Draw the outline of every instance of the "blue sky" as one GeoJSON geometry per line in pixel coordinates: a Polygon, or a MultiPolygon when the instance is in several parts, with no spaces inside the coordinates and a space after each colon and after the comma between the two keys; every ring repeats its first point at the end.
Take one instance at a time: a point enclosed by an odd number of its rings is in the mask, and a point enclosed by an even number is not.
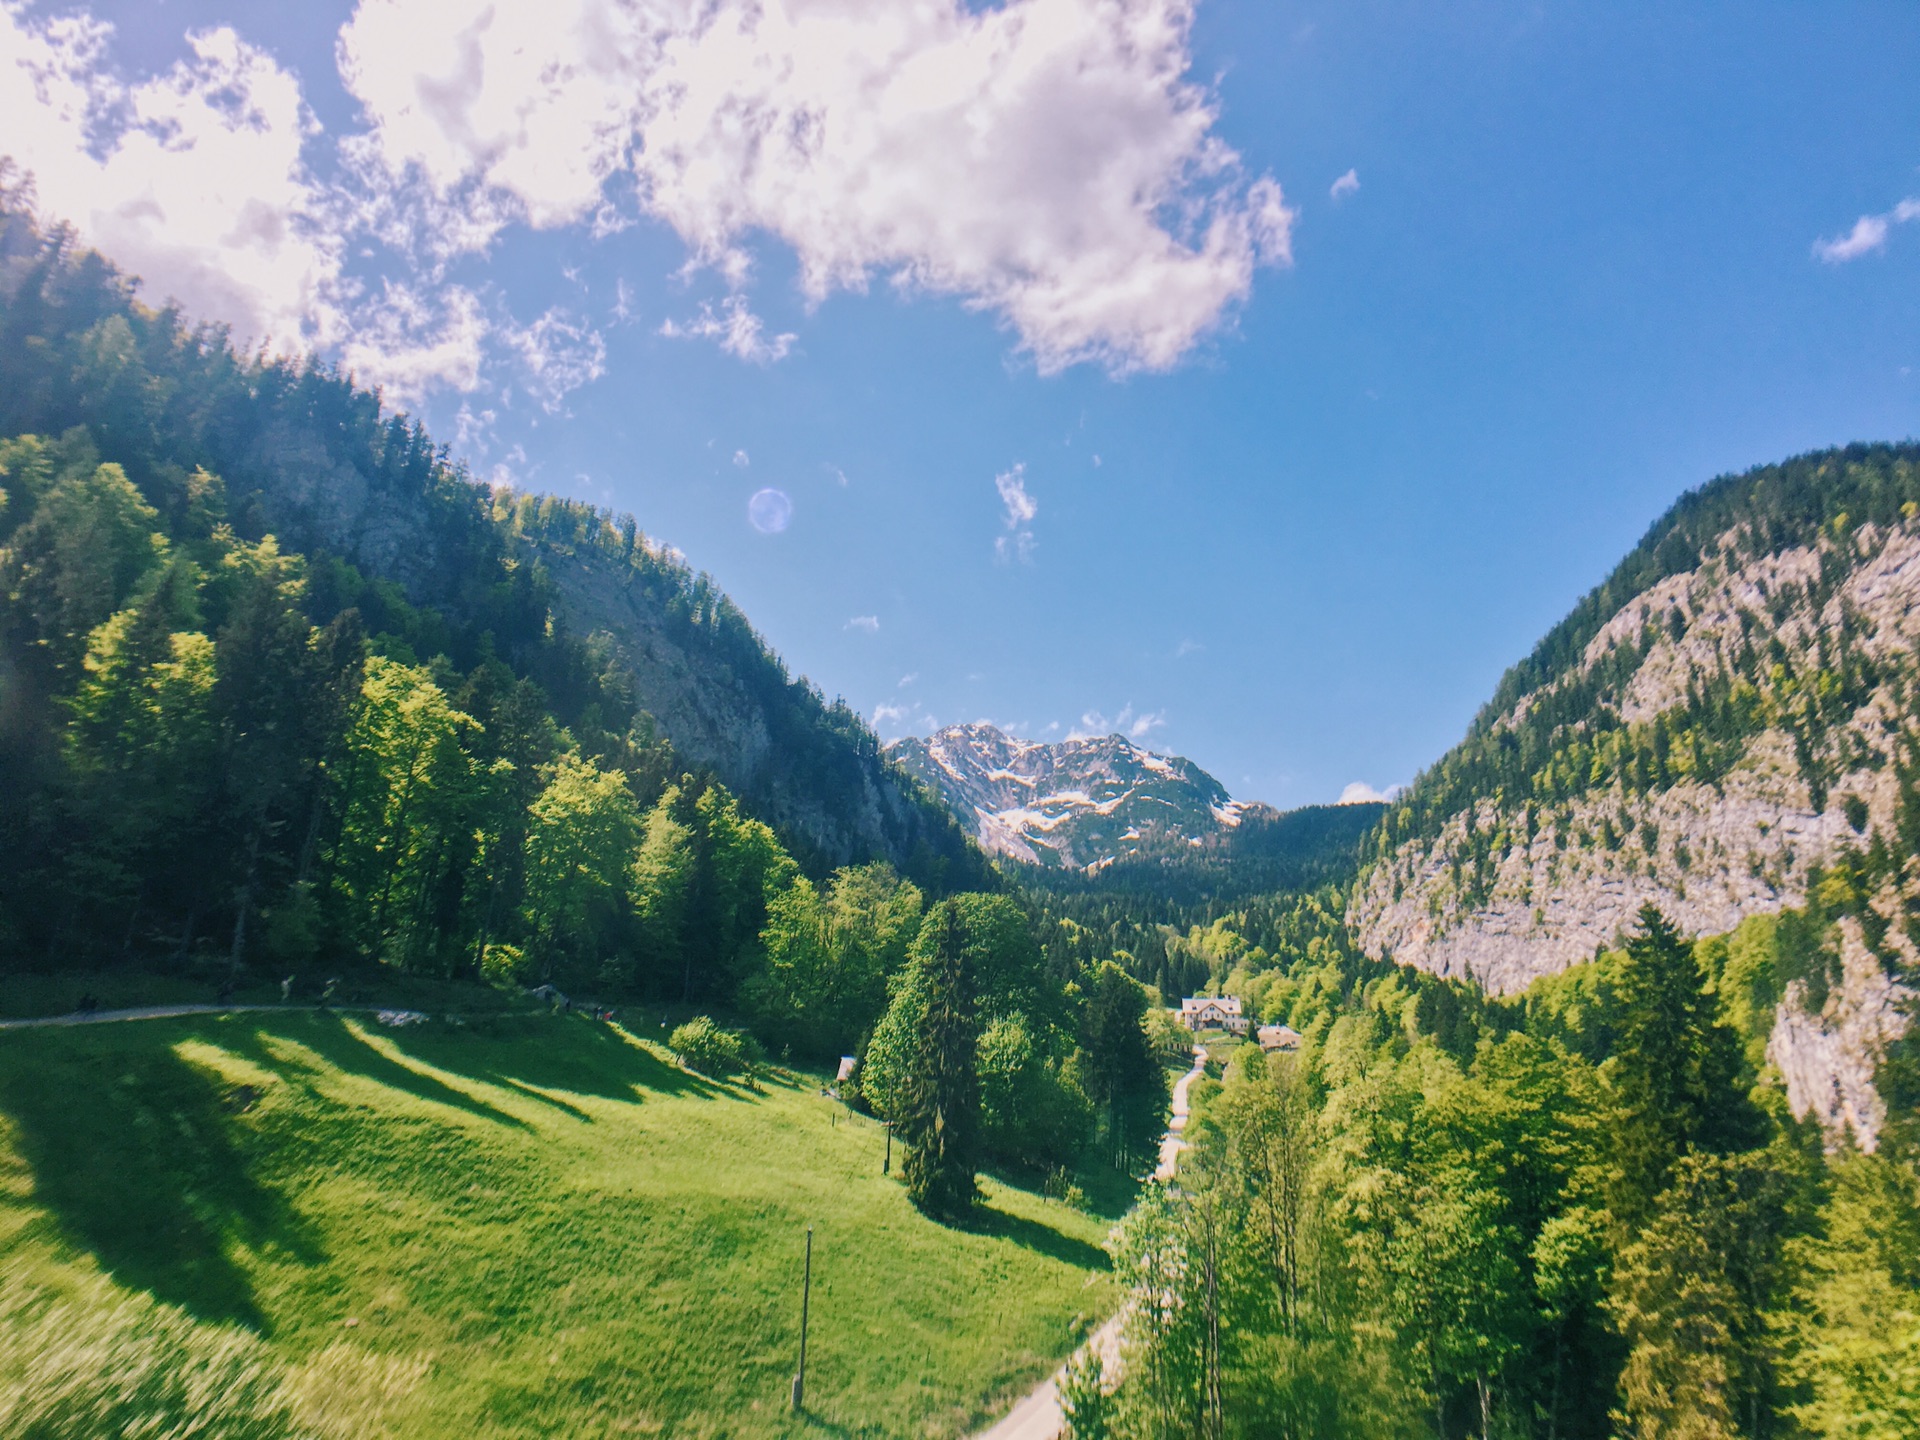
{"type": "Polygon", "coordinates": [[[271,345],[315,344],[413,407],[483,477],[613,504],[721,581],[791,666],[872,716],[884,737],[984,717],[1040,738],[1116,726],[1199,761],[1240,797],[1293,806],[1405,781],[1454,741],[1497,679],[1682,491],[1717,474],[1848,439],[1906,438],[1919,427],[1920,161],[1920,25],[1907,5],[1284,4],[1243,0],[773,1],[762,11],[648,0],[643,14],[600,0],[280,5],[144,0],[142,4],[0,5],[0,149],[34,174],[39,200],[165,294],[271,345]]]}

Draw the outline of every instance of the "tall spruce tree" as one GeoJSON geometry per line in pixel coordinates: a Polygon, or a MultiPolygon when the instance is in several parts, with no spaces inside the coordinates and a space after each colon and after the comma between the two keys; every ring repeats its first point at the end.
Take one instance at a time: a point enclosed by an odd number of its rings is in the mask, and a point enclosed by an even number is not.
{"type": "Polygon", "coordinates": [[[1757,1141],[1757,1115],[1740,1087],[1741,1054],[1736,1034],[1718,1020],[1714,997],[1707,992],[1705,976],[1690,946],[1651,902],[1640,910],[1640,930],[1629,942],[1619,988],[1620,1012],[1612,1075],[1617,1110],[1612,1208],[1618,1220],[1635,1225],[1667,1184],[1675,1162],[1696,1150],[1725,1154],[1757,1141]]]}
{"type": "Polygon", "coordinates": [[[910,1197],[927,1213],[953,1219],[966,1214],[978,1196],[975,1174],[980,1145],[981,1119],[976,1057],[979,1029],[973,986],[966,961],[967,935],[960,908],[946,900],[929,912],[917,948],[924,1010],[910,1052],[897,1125],[908,1147],[904,1170],[910,1197]]]}
{"type": "Polygon", "coordinates": [[[1110,961],[1101,963],[1088,980],[1083,1032],[1086,1061],[1084,1072],[1089,1095],[1104,1111],[1107,1143],[1116,1165],[1127,1165],[1136,1147],[1150,1145],[1166,1099],[1165,1079],[1144,1028],[1149,1004],[1145,989],[1110,961]]]}

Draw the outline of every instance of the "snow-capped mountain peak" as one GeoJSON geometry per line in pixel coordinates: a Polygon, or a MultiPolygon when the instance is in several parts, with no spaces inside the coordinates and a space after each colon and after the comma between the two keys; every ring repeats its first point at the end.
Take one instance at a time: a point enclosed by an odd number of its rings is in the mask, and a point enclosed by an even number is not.
{"type": "Polygon", "coordinates": [[[1009,735],[989,723],[949,726],[926,738],[908,737],[888,746],[891,757],[938,792],[986,850],[1042,866],[1084,868],[1179,846],[1202,846],[1238,824],[1243,810],[1218,781],[1187,759],[1153,753],[1120,734],[1044,743],[1009,735]]]}

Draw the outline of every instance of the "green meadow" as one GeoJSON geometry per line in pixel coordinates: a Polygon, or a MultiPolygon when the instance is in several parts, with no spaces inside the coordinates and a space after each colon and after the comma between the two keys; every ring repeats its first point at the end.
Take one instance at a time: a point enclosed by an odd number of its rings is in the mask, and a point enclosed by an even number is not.
{"type": "Polygon", "coordinates": [[[966,1231],[923,1219],[882,1169],[883,1132],[822,1095],[818,1078],[781,1071],[754,1084],[712,1082],[679,1069],[659,1046],[578,1016],[501,1016],[388,1030],[364,1015],[283,1012],[0,1032],[0,1353],[0,1395],[22,1392],[31,1352],[113,1330],[135,1312],[187,1344],[246,1356],[301,1433],[457,1437],[525,1435],[955,1435],[985,1421],[1055,1364],[1115,1301],[1101,1245],[1109,1221],[983,1177],[987,1201],[966,1231]],[[806,1225],[815,1226],[806,1413],[789,1415],[788,1392],[798,1346],[802,1247],[806,1225]]]}

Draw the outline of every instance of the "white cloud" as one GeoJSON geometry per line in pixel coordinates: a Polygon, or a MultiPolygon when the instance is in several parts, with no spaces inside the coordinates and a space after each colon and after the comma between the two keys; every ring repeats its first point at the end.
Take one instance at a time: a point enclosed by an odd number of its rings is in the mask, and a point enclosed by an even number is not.
{"type": "Polygon", "coordinates": [[[1037,502],[1026,492],[1024,484],[1024,464],[1017,464],[1009,471],[995,476],[995,485],[1006,511],[1006,524],[1008,529],[1018,529],[1031,522],[1037,515],[1037,502]]]}
{"type": "Polygon", "coordinates": [[[1134,739],[1144,738],[1154,729],[1164,727],[1166,723],[1165,710],[1143,713],[1133,720],[1127,731],[1128,735],[1134,739]]]}
{"type": "Polygon", "coordinates": [[[1172,366],[1248,292],[1257,266],[1289,263],[1292,214],[1271,177],[1250,177],[1215,131],[1215,97],[1187,78],[1193,0],[1008,0],[988,8],[950,0],[891,5],[805,0],[642,0],[443,0],[434,6],[363,0],[340,38],[341,76],[363,105],[384,163],[482,211],[492,196],[538,227],[606,218],[621,175],[630,176],[638,206],[678,232],[694,258],[740,289],[753,267],[746,240],[760,232],[790,246],[811,300],[887,278],[903,288],[950,294],[1003,317],[1044,372],[1089,359],[1119,370],[1172,366]]]}
{"type": "Polygon", "coordinates": [[[1178,644],[1174,652],[1173,658],[1177,660],[1205,650],[1205,644],[1184,637],[1178,644]]]}
{"type": "Polygon", "coordinates": [[[905,722],[913,711],[911,706],[904,704],[881,703],[875,707],[872,719],[876,726],[896,726],[905,722]]]}
{"type": "Polygon", "coordinates": [[[1030,527],[1038,512],[1037,501],[1024,488],[1024,463],[1016,463],[1011,469],[996,476],[995,485],[1004,509],[1004,527],[1007,533],[995,538],[995,556],[998,563],[1005,564],[1017,557],[1022,563],[1030,563],[1036,543],[1030,527]]]}
{"type": "Polygon", "coordinates": [[[785,359],[798,337],[792,333],[782,333],[769,338],[764,335],[764,322],[749,309],[743,297],[734,294],[724,299],[717,314],[710,302],[702,302],[698,316],[684,324],[668,318],[660,327],[658,333],[667,338],[711,339],[717,342],[722,350],[742,360],[763,365],[785,359]]]}
{"type": "Polygon", "coordinates": [[[606,347],[600,334],[587,325],[570,319],[558,307],[547,310],[530,327],[507,326],[501,336],[520,362],[527,389],[549,414],[561,411],[567,394],[601,377],[605,372],[606,347]]]}
{"type": "MultiPolygon", "coordinates": [[[[402,403],[415,402],[438,385],[469,393],[478,388],[490,328],[475,292],[458,285],[448,287],[432,300],[411,285],[390,281],[383,283],[380,303],[368,306],[340,346],[341,364],[361,382],[381,387],[388,400],[402,403]]],[[[463,447],[469,442],[468,428],[463,421],[458,434],[463,447]]],[[[495,412],[484,411],[490,425],[495,412]]]]}
{"type": "Polygon", "coordinates": [[[337,338],[341,324],[341,245],[329,222],[327,197],[303,164],[302,149],[316,127],[294,76],[225,27],[190,33],[191,57],[139,84],[123,84],[104,63],[111,28],[82,14],[34,21],[17,5],[0,3],[0,150],[31,175],[41,213],[73,223],[81,238],[145,281],[150,299],[176,298],[196,319],[224,322],[240,342],[286,352],[337,338]]]}
{"type": "Polygon", "coordinates": [[[1920,219],[1920,199],[1907,198],[1883,214],[1860,216],[1846,235],[1833,239],[1816,241],[1812,251],[1818,259],[1830,264],[1844,263],[1884,249],[1892,225],[1920,219]]]}
{"type": "MultiPolygon", "coordinates": [[[[1193,0],[923,0],[895,5],[836,0],[359,0],[334,51],[363,128],[324,135],[292,72],[224,26],[190,33],[188,57],[160,75],[124,79],[108,60],[112,29],[82,12],[43,19],[17,0],[0,0],[0,150],[34,178],[40,208],[195,317],[228,323],[243,344],[329,353],[407,401],[441,386],[470,393],[501,366],[549,411],[604,370],[604,344],[591,325],[551,310],[527,325],[506,317],[491,290],[449,283],[451,260],[486,250],[508,225],[577,226],[599,239],[648,216],[673,229],[688,248],[687,274],[711,270],[728,291],[659,333],[712,340],[731,356],[765,365],[791,354],[796,335],[771,332],[746,301],[760,245],[786,246],[810,304],[884,280],[900,291],[946,294],[1000,318],[1043,373],[1086,360],[1119,371],[1173,366],[1245,300],[1260,265],[1289,263],[1292,214],[1272,178],[1250,174],[1216,132],[1217,97],[1188,76],[1193,0]]],[[[611,314],[633,319],[632,293],[620,282],[611,314]]],[[[1000,548],[1022,554],[1019,531],[1000,548]]]]}
{"type": "Polygon", "coordinates": [[[877,634],[880,628],[880,623],[876,615],[862,615],[850,618],[846,623],[845,628],[858,630],[870,635],[877,634]]]}
{"type": "Polygon", "coordinates": [[[1366,783],[1356,781],[1345,786],[1336,804],[1342,805],[1366,803],[1378,803],[1392,800],[1398,794],[1400,787],[1391,785],[1384,791],[1378,790],[1366,783]]]}
{"type": "Polygon", "coordinates": [[[1357,192],[1361,188],[1356,169],[1351,168],[1332,183],[1329,193],[1331,198],[1336,201],[1357,192]]]}
{"type": "Polygon", "coordinates": [[[750,464],[750,457],[744,449],[737,449],[732,456],[732,464],[739,468],[747,468],[750,464]]]}
{"type": "MultiPolygon", "coordinates": [[[[1166,725],[1165,710],[1137,714],[1130,701],[1112,718],[1097,708],[1090,708],[1080,716],[1078,724],[1069,728],[1065,738],[1069,740],[1095,739],[1118,733],[1137,739],[1145,738],[1152,730],[1166,725]]],[[[1058,728],[1058,721],[1047,727],[1050,731],[1058,728]]]]}
{"type": "Polygon", "coordinates": [[[626,160],[640,103],[634,80],[656,65],[655,14],[602,0],[437,0],[431,7],[399,0],[362,0],[338,37],[340,78],[362,104],[378,155],[396,172],[413,171],[442,194],[479,202],[489,196],[506,199],[532,226],[551,227],[593,217],[602,206],[604,186],[626,160]]]}
{"type": "Polygon", "coordinates": [[[35,21],[21,5],[0,0],[0,152],[30,176],[41,219],[71,223],[80,238],[141,281],[148,302],[177,301],[192,320],[227,324],[239,345],[285,355],[316,348],[402,404],[443,386],[464,393],[478,388],[494,329],[476,292],[429,275],[423,285],[402,274],[368,288],[344,271],[350,243],[413,233],[418,196],[357,190],[355,157],[345,153],[345,183],[322,183],[308,165],[308,152],[324,139],[293,75],[225,26],[188,34],[189,56],[162,73],[138,80],[121,79],[108,54],[113,28],[83,14],[35,21]]]}
{"type": "Polygon", "coordinates": [[[896,688],[904,689],[916,682],[919,678],[919,672],[910,672],[902,677],[896,688]]]}
{"type": "Polygon", "coordinates": [[[485,448],[491,440],[498,417],[497,412],[487,407],[476,412],[470,405],[463,403],[455,417],[455,442],[463,449],[471,447],[485,448]]]}

